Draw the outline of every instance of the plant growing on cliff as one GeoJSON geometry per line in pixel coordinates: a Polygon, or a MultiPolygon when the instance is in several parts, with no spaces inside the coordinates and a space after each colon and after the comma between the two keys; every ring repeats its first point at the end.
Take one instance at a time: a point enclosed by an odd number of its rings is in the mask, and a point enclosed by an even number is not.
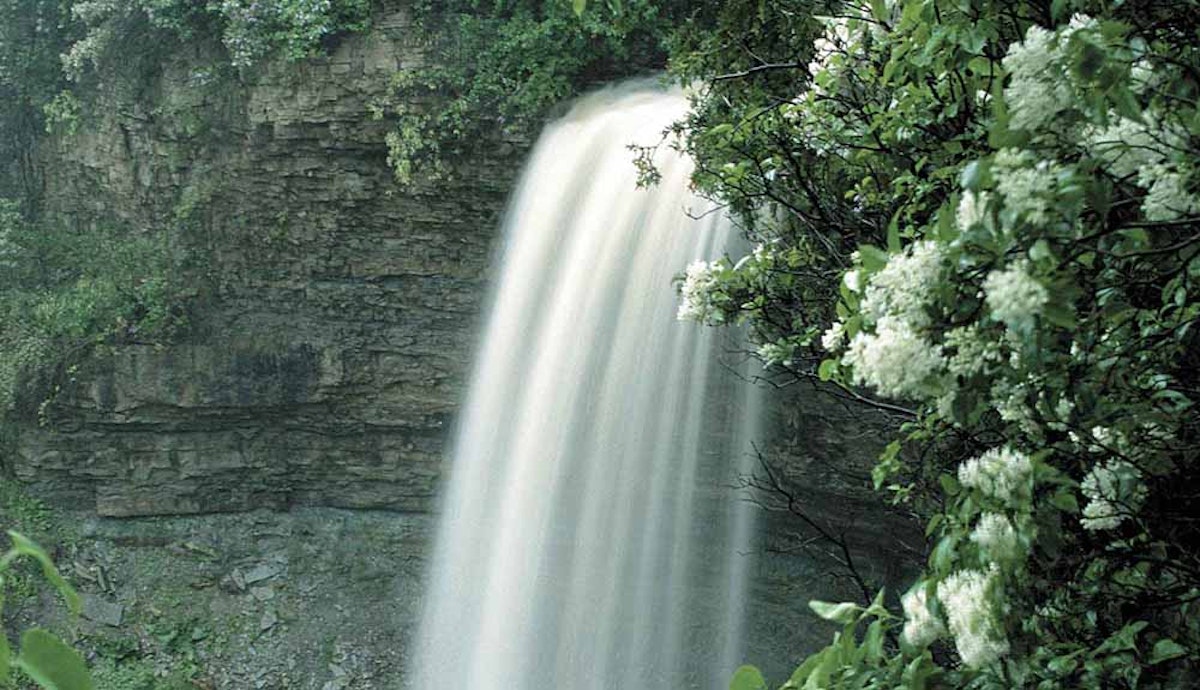
{"type": "Polygon", "coordinates": [[[476,150],[481,139],[520,145],[529,141],[553,108],[589,88],[633,75],[652,73],[665,68],[668,37],[693,12],[686,2],[635,0],[611,5],[595,4],[577,16],[571,5],[561,0],[505,0],[501,2],[458,1],[418,3],[413,10],[427,55],[413,64],[403,65],[393,78],[391,97],[373,105],[373,115],[392,124],[387,138],[389,161],[399,182],[407,184],[418,178],[436,180],[451,176],[458,155],[476,150]]]}
{"type": "Polygon", "coordinates": [[[69,5],[72,18],[83,26],[82,37],[72,43],[62,55],[62,62],[68,76],[75,80],[105,63],[125,59],[130,38],[163,31],[179,40],[200,40],[217,37],[223,46],[230,65],[239,69],[247,68],[265,58],[278,55],[292,61],[321,54],[329,40],[342,33],[361,31],[367,27],[370,16],[370,0],[275,0],[271,2],[244,0],[209,0],[203,3],[184,0],[77,0],[69,5]]]}
{"type": "MultiPolygon", "coordinates": [[[[729,14],[727,28],[698,37],[679,64],[685,75],[711,77],[688,125],[686,144],[701,164],[695,181],[737,211],[758,248],[742,260],[688,268],[681,316],[711,323],[748,323],[765,363],[798,379],[821,379],[907,420],[874,471],[875,486],[928,518],[928,562],[895,611],[876,601],[812,605],[818,615],[845,625],[831,646],[807,659],[782,687],[1185,687],[1200,680],[1200,561],[1191,545],[1198,542],[1196,328],[1200,313],[1195,281],[1200,274],[1200,55],[1194,46],[1198,17],[1182,4],[881,0],[831,4],[785,3],[758,15],[729,14]],[[770,34],[790,21],[793,31],[768,52],[752,50],[754,23],[770,34]]],[[[766,688],[760,674],[747,667],[734,679],[735,688],[766,688]]]]}
{"type": "Polygon", "coordinates": [[[71,375],[71,366],[92,347],[111,341],[156,342],[167,337],[183,322],[179,305],[180,290],[170,279],[174,263],[163,232],[126,233],[107,228],[76,229],[49,222],[33,222],[18,210],[17,203],[0,198],[0,364],[0,408],[7,412],[14,404],[20,376],[41,373],[42,388],[50,394],[71,375]]]}
{"type": "MultiPolygon", "coordinates": [[[[49,631],[32,627],[21,634],[19,652],[12,649],[6,632],[0,632],[0,685],[8,687],[15,668],[45,690],[91,690],[93,685],[84,661],[75,650],[49,631]]],[[[64,599],[73,615],[79,615],[81,599],[61,575],[46,552],[31,540],[16,532],[8,531],[13,546],[0,559],[0,606],[2,608],[6,574],[18,559],[30,559],[40,566],[44,577],[64,599]]]]}

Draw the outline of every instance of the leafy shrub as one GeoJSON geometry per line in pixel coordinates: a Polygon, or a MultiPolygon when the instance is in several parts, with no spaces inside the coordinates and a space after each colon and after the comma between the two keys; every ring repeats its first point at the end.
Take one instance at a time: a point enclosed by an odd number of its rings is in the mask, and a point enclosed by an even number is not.
{"type": "Polygon", "coordinates": [[[374,105],[374,115],[393,124],[388,136],[389,160],[398,181],[409,184],[416,177],[435,180],[451,176],[459,155],[477,148],[480,139],[520,143],[529,141],[552,108],[591,87],[635,74],[650,74],[665,67],[668,36],[689,12],[688,3],[637,1],[621,3],[619,11],[595,5],[579,15],[563,0],[507,0],[500,2],[457,0],[449,2],[424,2],[414,9],[428,55],[418,64],[403,65],[394,77],[391,96],[374,105]]]}
{"type": "MultiPolygon", "coordinates": [[[[683,64],[688,75],[726,70],[699,100],[685,142],[702,163],[696,181],[734,208],[759,246],[744,259],[692,266],[684,279],[684,316],[711,323],[748,322],[764,362],[797,378],[824,378],[908,420],[874,472],[876,486],[929,518],[930,549],[925,572],[902,599],[903,617],[875,602],[817,605],[817,613],[846,625],[832,646],[808,659],[783,687],[1182,687],[1196,684],[1200,657],[1196,499],[1196,278],[1200,275],[1199,56],[1193,44],[1198,18],[1180,4],[899,0],[831,5],[810,25],[814,7],[792,2],[777,11],[798,26],[779,59],[737,65],[702,56],[683,64]]],[[[744,669],[734,687],[766,687],[755,671],[744,669]]]]}
{"type": "Polygon", "coordinates": [[[0,399],[5,409],[12,405],[20,375],[54,363],[64,373],[71,363],[94,345],[111,341],[155,342],[169,337],[183,322],[179,304],[180,291],[171,281],[173,262],[164,232],[133,234],[104,228],[81,230],[55,224],[28,222],[16,209],[16,203],[0,199],[0,399]]]}

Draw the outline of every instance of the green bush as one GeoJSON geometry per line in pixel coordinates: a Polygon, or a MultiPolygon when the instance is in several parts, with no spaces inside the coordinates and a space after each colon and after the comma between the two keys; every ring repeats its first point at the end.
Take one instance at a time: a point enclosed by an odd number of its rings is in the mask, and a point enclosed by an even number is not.
{"type": "MultiPolygon", "coordinates": [[[[1195,415],[1200,219],[1197,15],[1183,3],[1014,3],[985,0],[879,0],[820,7],[786,2],[749,19],[730,16],[730,28],[777,17],[795,26],[770,57],[734,60],[701,51],[678,63],[687,75],[711,79],[686,129],[686,144],[700,162],[697,182],[733,208],[758,246],[742,260],[695,264],[682,279],[683,316],[710,323],[748,323],[764,363],[797,379],[822,379],[907,420],[874,473],[875,486],[928,519],[929,551],[925,571],[901,600],[903,615],[876,602],[813,605],[818,614],[845,625],[832,646],[809,658],[783,687],[1189,687],[1200,681],[1198,519],[1195,415]]],[[[735,30],[725,28],[692,42],[692,51],[718,44],[735,30]]],[[[744,669],[734,687],[766,687],[755,671],[744,669]]]]}
{"type": "Polygon", "coordinates": [[[53,365],[57,374],[50,379],[51,390],[71,373],[71,365],[96,345],[109,342],[159,342],[166,339],[183,324],[179,288],[172,283],[173,256],[164,232],[133,233],[105,228],[82,230],[56,224],[27,221],[12,201],[0,200],[0,361],[0,402],[6,410],[13,404],[20,377],[53,365]]]}

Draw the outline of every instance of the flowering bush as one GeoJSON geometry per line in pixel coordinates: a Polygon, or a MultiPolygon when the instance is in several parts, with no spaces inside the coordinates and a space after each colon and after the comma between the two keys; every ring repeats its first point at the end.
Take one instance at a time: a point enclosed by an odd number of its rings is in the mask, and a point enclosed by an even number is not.
{"type": "MultiPolygon", "coordinates": [[[[928,518],[929,562],[894,614],[878,601],[813,607],[819,614],[846,625],[832,646],[808,659],[783,687],[1185,687],[1200,683],[1200,569],[1197,489],[1197,286],[1200,277],[1199,54],[1193,44],[1200,20],[1194,11],[1159,3],[875,0],[835,4],[801,30],[790,58],[734,66],[698,98],[685,143],[701,163],[696,182],[738,211],[758,250],[718,272],[688,268],[680,318],[749,325],[765,363],[799,378],[822,378],[907,418],[899,433],[910,454],[891,446],[874,472],[875,486],[928,518]]],[[[743,669],[734,687],[763,687],[760,675],[743,669]]],[[[812,8],[785,2],[792,21],[812,8]]],[[[712,65],[686,68],[693,77],[712,65]]]]}

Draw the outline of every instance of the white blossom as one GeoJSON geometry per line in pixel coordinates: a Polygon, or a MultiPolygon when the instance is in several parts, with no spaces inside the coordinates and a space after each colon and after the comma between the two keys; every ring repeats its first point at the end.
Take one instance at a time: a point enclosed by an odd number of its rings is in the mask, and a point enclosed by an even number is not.
{"type": "Polygon", "coordinates": [[[977,325],[956,328],[947,332],[944,338],[944,347],[955,351],[948,359],[948,369],[953,375],[968,377],[983,372],[989,363],[998,363],[1001,359],[1000,351],[997,342],[985,340],[977,325]]]}
{"type": "Polygon", "coordinates": [[[964,486],[977,489],[985,495],[1010,505],[1019,506],[1030,501],[1032,490],[1032,462],[1025,453],[1006,447],[990,449],[984,453],[961,464],[958,470],[958,480],[964,486]]]}
{"type": "Polygon", "coordinates": [[[843,277],[843,281],[849,290],[856,293],[861,291],[862,287],[860,270],[856,269],[853,269],[846,272],[843,277]]]}
{"type": "Polygon", "coordinates": [[[988,217],[988,207],[991,197],[989,192],[977,193],[971,190],[966,190],[960,200],[956,213],[957,226],[961,231],[965,231],[978,224],[985,223],[988,217]]]}
{"type": "Polygon", "coordinates": [[[1004,89],[1005,99],[1009,106],[1011,114],[1010,126],[1016,129],[1033,130],[1043,129],[1074,102],[1074,97],[1058,40],[1054,33],[1034,24],[1028,30],[1023,41],[1011,44],[1003,61],[1004,70],[1010,74],[1009,84],[1004,89]]]}
{"type": "Polygon", "coordinates": [[[843,321],[836,321],[823,333],[821,341],[822,345],[825,350],[831,352],[835,352],[840,349],[845,341],[846,334],[843,321]]]}
{"type": "Polygon", "coordinates": [[[1003,197],[1005,206],[1033,225],[1043,225],[1049,221],[1054,210],[1053,194],[1063,170],[1056,162],[1048,160],[1038,160],[1029,152],[1006,148],[998,151],[993,160],[993,172],[996,177],[996,191],[1003,197]]]}
{"type": "Polygon", "coordinates": [[[1153,165],[1140,169],[1137,183],[1148,190],[1142,204],[1142,211],[1149,221],[1168,221],[1200,213],[1200,197],[1188,189],[1186,176],[1172,167],[1164,165],[1153,165]]]}
{"type": "Polygon", "coordinates": [[[786,366],[791,364],[792,349],[784,344],[776,343],[764,343],[757,348],[757,355],[765,365],[782,364],[786,366]]]}
{"type": "Polygon", "coordinates": [[[885,317],[878,322],[875,333],[858,332],[851,341],[841,362],[853,368],[854,383],[868,385],[887,397],[919,397],[923,392],[927,380],[944,366],[941,348],[917,334],[907,322],[894,317],[885,317]]]}
{"type": "Polygon", "coordinates": [[[1040,436],[1040,431],[1034,414],[1027,402],[1028,390],[1025,384],[999,380],[994,383],[990,392],[990,398],[992,404],[1003,421],[1015,424],[1025,433],[1031,436],[1040,436]]]}
{"type": "Polygon", "coordinates": [[[945,634],[946,630],[944,624],[930,609],[926,589],[922,584],[902,596],[901,602],[906,621],[903,627],[903,635],[908,644],[918,648],[924,647],[945,634]]]}
{"type": "Polygon", "coordinates": [[[986,300],[994,318],[1003,322],[1015,330],[1029,330],[1049,299],[1049,294],[1046,288],[1030,274],[1028,260],[1019,260],[1012,263],[1005,269],[991,272],[986,279],[983,286],[986,300]]]}
{"type": "Polygon", "coordinates": [[[1141,480],[1141,472],[1125,460],[1110,460],[1092,467],[1081,484],[1081,490],[1088,501],[1082,512],[1081,525],[1087,530],[1101,530],[1114,529],[1134,514],[1146,497],[1146,489],[1141,480]]]}
{"type": "Polygon", "coordinates": [[[860,310],[871,320],[876,321],[888,316],[899,317],[915,329],[928,325],[930,319],[926,311],[932,289],[940,277],[943,264],[943,253],[938,244],[931,241],[920,241],[907,246],[903,252],[891,256],[885,266],[870,278],[860,310]]]}
{"type": "Polygon", "coordinates": [[[677,313],[677,319],[681,321],[691,320],[701,323],[709,323],[715,316],[711,293],[716,284],[715,272],[718,267],[717,261],[710,263],[703,260],[697,260],[688,265],[680,290],[681,301],[677,313]]]}
{"type": "Polygon", "coordinates": [[[1015,560],[1021,555],[1016,531],[1012,523],[1006,515],[993,512],[984,512],[981,516],[970,536],[971,540],[976,543],[986,557],[995,562],[1002,562],[1015,560]]]}
{"type": "Polygon", "coordinates": [[[1162,126],[1151,113],[1144,113],[1142,122],[1111,113],[1108,127],[1090,129],[1085,136],[1084,146],[1091,155],[1102,162],[1113,175],[1119,178],[1129,177],[1148,167],[1165,163],[1173,151],[1179,151],[1184,145],[1184,135],[1174,129],[1162,126]]]}
{"type": "Polygon", "coordinates": [[[996,596],[996,575],[998,571],[994,567],[986,572],[975,570],[960,570],[950,575],[937,585],[937,595],[946,612],[950,630],[955,640],[956,648],[965,665],[972,668],[981,668],[997,661],[1009,651],[1009,644],[1001,624],[994,616],[992,597],[996,596]]]}

